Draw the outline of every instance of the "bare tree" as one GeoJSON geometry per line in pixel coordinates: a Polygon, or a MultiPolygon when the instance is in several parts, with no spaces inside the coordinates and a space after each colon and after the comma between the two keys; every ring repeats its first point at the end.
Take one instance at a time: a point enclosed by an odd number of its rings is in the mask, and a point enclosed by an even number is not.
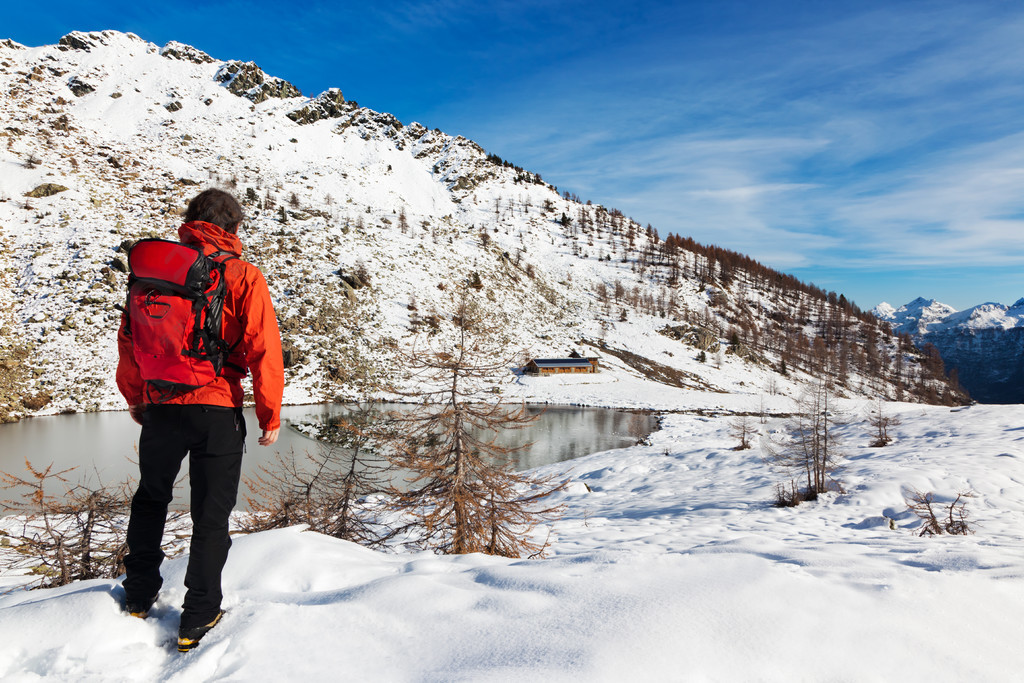
{"type": "Polygon", "coordinates": [[[513,408],[499,402],[492,391],[496,377],[508,375],[515,362],[515,352],[510,353],[502,326],[489,316],[468,287],[462,286],[450,322],[444,333],[429,337],[429,348],[414,348],[405,361],[420,389],[407,395],[423,404],[415,411],[394,415],[398,433],[392,442],[393,456],[399,467],[410,472],[407,488],[392,488],[393,508],[406,520],[395,528],[408,544],[450,554],[478,552],[513,557],[541,555],[548,542],[533,540],[530,536],[543,517],[557,513],[560,507],[543,503],[546,498],[565,484],[513,471],[511,457],[517,449],[496,444],[498,432],[521,428],[534,420],[523,406],[513,408]]]}
{"type": "Polygon", "coordinates": [[[832,386],[826,380],[822,379],[805,387],[797,400],[797,413],[787,422],[786,434],[762,442],[766,457],[771,463],[805,479],[807,488],[803,499],[814,500],[819,493],[840,488],[833,475],[843,457],[840,438],[835,428],[840,424],[837,414],[833,410],[832,386]]]}
{"type": "Polygon", "coordinates": [[[873,447],[883,447],[890,443],[892,440],[888,433],[888,427],[897,426],[902,423],[898,417],[884,414],[885,406],[882,396],[878,396],[872,408],[869,413],[868,420],[870,425],[877,430],[877,437],[870,445],[873,447]]]}
{"type": "Polygon", "coordinates": [[[739,440],[739,444],[733,450],[746,450],[751,448],[752,443],[752,438],[756,435],[758,430],[756,426],[755,420],[748,416],[738,416],[729,422],[730,432],[730,436],[739,440]]]}

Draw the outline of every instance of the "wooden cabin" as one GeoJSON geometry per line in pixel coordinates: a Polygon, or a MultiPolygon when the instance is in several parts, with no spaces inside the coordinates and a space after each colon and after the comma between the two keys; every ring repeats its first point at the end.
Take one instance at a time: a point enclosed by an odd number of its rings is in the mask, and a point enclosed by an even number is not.
{"type": "Polygon", "coordinates": [[[599,358],[579,358],[537,359],[532,359],[524,366],[523,371],[528,374],[537,375],[564,374],[595,373],[599,370],[599,358]]]}

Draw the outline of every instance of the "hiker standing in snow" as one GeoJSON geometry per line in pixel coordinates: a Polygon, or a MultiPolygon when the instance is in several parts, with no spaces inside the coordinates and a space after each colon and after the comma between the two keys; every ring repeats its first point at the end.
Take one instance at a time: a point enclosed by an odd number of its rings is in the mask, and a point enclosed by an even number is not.
{"type": "MultiPolygon", "coordinates": [[[[269,447],[278,438],[284,377],[279,330],[265,278],[256,267],[240,259],[243,247],[237,235],[244,213],[232,194],[210,188],[191,200],[178,233],[182,244],[192,246],[193,259],[224,264],[208,270],[219,270],[224,283],[220,338],[211,344],[218,352],[216,373],[191,384],[203,384],[196,387],[154,380],[153,359],[159,355],[139,348],[147,343],[175,347],[169,336],[160,330],[164,314],[148,315],[155,306],[172,307],[159,301],[160,290],[129,290],[129,305],[119,327],[117,385],[128,403],[130,416],[142,426],[139,447],[140,483],[132,502],[128,528],[125,589],[127,612],[144,619],[155,601],[163,581],[158,569],[164,557],[160,546],[173,486],[185,454],[189,455],[192,533],[178,643],[181,652],[192,648],[221,619],[221,575],[230,546],[229,517],[236,501],[246,430],[242,413],[243,397],[241,379],[251,370],[256,413],[262,433],[258,443],[269,447]],[[132,296],[139,296],[133,307],[132,296]]],[[[148,259],[156,270],[173,261],[158,249],[182,249],[178,243],[150,241],[156,255],[148,259]]],[[[195,354],[186,349],[161,358],[167,372],[174,372],[173,365],[196,364],[195,354]]],[[[181,309],[195,316],[190,302],[181,309]]]]}

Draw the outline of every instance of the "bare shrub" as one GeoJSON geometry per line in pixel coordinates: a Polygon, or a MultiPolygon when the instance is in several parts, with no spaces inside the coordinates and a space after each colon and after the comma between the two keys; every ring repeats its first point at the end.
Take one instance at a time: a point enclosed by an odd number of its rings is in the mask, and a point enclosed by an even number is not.
{"type": "Polygon", "coordinates": [[[888,427],[898,426],[901,422],[899,418],[895,416],[886,415],[884,411],[884,402],[881,397],[878,397],[869,413],[868,420],[869,424],[878,431],[875,440],[869,445],[872,447],[883,447],[890,443],[892,440],[888,433],[888,427]]]}
{"type": "MultiPolygon", "coordinates": [[[[36,577],[28,585],[33,588],[60,586],[79,580],[99,578],[115,578],[124,572],[123,560],[127,552],[125,538],[131,502],[131,480],[112,487],[104,486],[69,485],[66,476],[73,468],[53,473],[51,465],[39,471],[26,460],[27,478],[0,471],[0,480],[4,489],[24,489],[19,502],[10,500],[0,503],[0,507],[13,514],[5,519],[5,528],[0,531],[0,571],[19,572],[36,577]],[[57,482],[65,486],[64,495],[59,498],[44,490],[57,482]]],[[[178,532],[184,528],[180,520],[184,513],[173,513],[168,532],[187,539],[178,532]]]]}
{"type": "Polygon", "coordinates": [[[775,487],[775,507],[795,507],[805,499],[803,494],[795,484],[795,480],[791,480],[788,488],[783,483],[777,483],[775,487]]]}
{"type": "Polygon", "coordinates": [[[940,535],[944,533],[954,535],[968,535],[974,533],[968,522],[967,499],[972,498],[974,494],[970,491],[958,492],[954,500],[946,504],[936,501],[934,492],[923,493],[915,489],[910,489],[904,492],[904,498],[908,508],[916,514],[923,522],[919,536],[927,536],[940,535]]]}
{"type": "Polygon", "coordinates": [[[374,506],[367,498],[383,491],[390,481],[392,468],[390,462],[376,455],[376,435],[381,433],[374,422],[380,418],[372,403],[358,407],[349,417],[330,424],[320,436],[322,442],[317,451],[306,453],[304,458],[279,456],[274,466],[260,466],[260,474],[246,482],[251,492],[246,498],[251,513],[240,517],[239,528],[248,533],[301,524],[308,525],[310,530],[371,547],[380,546],[389,534],[389,529],[378,521],[374,506]]]}
{"type": "Polygon", "coordinates": [[[738,416],[729,422],[730,436],[739,440],[739,443],[735,446],[733,450],[746,450],[752,447],[752,439],[758,432],[755,422],[750,416],[738,416]]]}

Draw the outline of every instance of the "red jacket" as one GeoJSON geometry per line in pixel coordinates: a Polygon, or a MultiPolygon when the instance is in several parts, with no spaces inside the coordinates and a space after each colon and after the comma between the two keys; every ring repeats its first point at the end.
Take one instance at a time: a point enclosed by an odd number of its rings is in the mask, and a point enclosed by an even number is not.
{"type": "MultiPolygon", "coordinates": [[[[223,338],[231,345],[238,343],[228,362],[252,372],[256,412],[261,430],[270,430],[280,428],[280,411],[284,382],[282,350],[277,322],[266,281],[257,267],[239,259],[229,259],[225,264],[226,294],[223,315],[223,338]]],[[[196,404],[241,407],[243,403],[242,375],[228,369],[212,383],[164,401],[169,404],[196,404]]],[[[129,405],[149,403],[146,388],[133,354],[130,334],[126,326],[126,317],[122,316],[118,337],[119,360],[116,377],[118,386],[129,405]]],[[[197,221],[181,225],[178,238],[184,243],[202,246],[207,255],[222,250],[240,257],[243,247],[238,237],[213,224],[197,221]]]]}

